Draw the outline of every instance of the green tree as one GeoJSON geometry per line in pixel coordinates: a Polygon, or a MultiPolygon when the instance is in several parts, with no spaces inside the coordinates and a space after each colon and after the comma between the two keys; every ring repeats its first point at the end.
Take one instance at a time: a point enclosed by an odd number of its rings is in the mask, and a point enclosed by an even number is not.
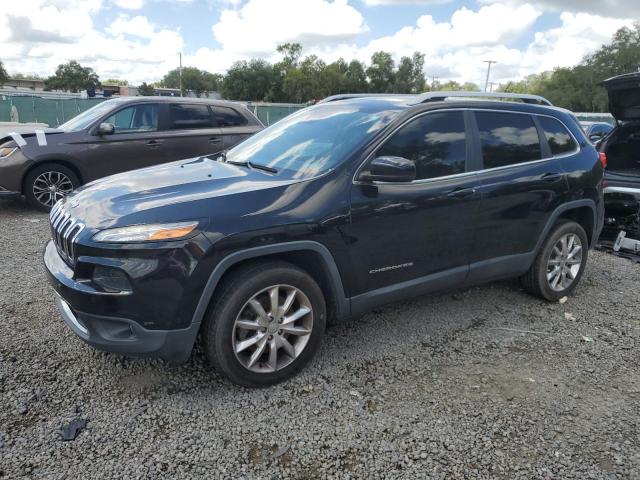
{"type": "Polygon", "coordinates": [[[7,72],[4,67],[3,63],[0,60],[0,86],[4,85],[5,84],[9,77],[7,72]]]}
{"type": "Polygon", "coordinates": [[[395,82],[395,71],[394,73],[395,64],[392,57],[389,53],[382,51],[374,53],[371,58],[371,65],[367,68],[366,72],[369,79],[369,85],[371,93],[385,93],[392,92],[395,82]]]}
{"type": "Polygon", "coordinates": [[[365,64],[357,60],[352,60],[348,65],[345,75],[346,84],[345,88],[348,93],[363,93],[368,91],[369,87],[366,76],[366,69],[365,64]]]}
{"type": "MultiPolygon", "coordinates": [[[[204,94],[220,90],[223,78],[220,74],[215,74],[193,67],[184,67],[182,70],[182,94],[186,91],[192,91],[198,97],[204,94]]],[[[180,68],[176,68],[167,73],[160,82],[160,86],[168,88],[180,88],[180,68]]]]}
{"type": "Polygon", "coordinates": [[[151,85],[150,85],[145,82],[143,82],[138,88],[138,93],[142,96],[154,96],[155,94],[155,88],[151,85]]]}
{"type": "Polygon", "coordinates": [[[45,90],[67,90],[73,92],[77,92],[83,90],[94,89],[100,86],[99,77],[91,67],[84,67],[74,60],[59,65],[56,70],[55,75],[51,76],[45,80],[45,90]]]}
{"type": "Polygon", "coordinates": [[[425,55],[416,51],[411,58],[406,56],[401,58],[395,77],[394,93],[421,93],[425,91],[426,87],[426,82],[423,70],[424,68],[424,61],[425,55]]]}
{"type": "Polygon", "coordinates": [[[109,85],[126,86],[129,84],[127,80],[113,79],[108,79],[101,82],[104,85],[109,85]]]}
{"type": "Polygon", "coordinates": [[[241,61],[234,63],[227,73],[222,83],[222,94],[224,98],[238,100],[265,101],[272,90],[277,78],[277,74],[270,63],[260,59],[253,59],[249,61],[241,61]]]}

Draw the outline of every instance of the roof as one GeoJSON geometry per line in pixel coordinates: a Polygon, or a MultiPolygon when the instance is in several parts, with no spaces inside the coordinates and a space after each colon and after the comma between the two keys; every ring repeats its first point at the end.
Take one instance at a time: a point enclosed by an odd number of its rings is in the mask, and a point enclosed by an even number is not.
{"type": "Polygon", "coordinates": [[[133,96],[131,97],[127,96],[125,97],[111,97],[109,100],[115,101],[121,103],[134,103],[146,102],[159,103],[201,103],[210,105],[227,106],[242,106],[242,104],[235,102],[224,100],[190,97],[157,96],[133,96]]]}

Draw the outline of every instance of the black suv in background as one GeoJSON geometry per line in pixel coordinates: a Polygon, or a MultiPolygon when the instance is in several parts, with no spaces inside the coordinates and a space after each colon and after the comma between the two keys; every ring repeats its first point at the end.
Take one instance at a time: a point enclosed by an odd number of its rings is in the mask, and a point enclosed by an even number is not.
{"type": "Polygon", "coordinates": [[[188,358],[199,333],[210,363],[233,382],[260,387],[286,379],[300,370],[317,351],[328,319],[346,319],[382,304],[417,295],[509,277],[521,277],[526,290],[552,302],[574,291],[584,271],[588,253],[603,225],[602,183],[604,166],[573,115],[561,109],[526,103],[491,101],[435,101],[427,95],[337,99],[298,111],[215,159],[205,157],[113,176],[81,189],[57,204],[51,213],[52,239],[43,256],[65,322],[80,338],[99,349],[126,354],[151,355],[182,362],[188,358]]]}
{"type": "Polygon", "coordinates": [[[0,131],[0,198],[24,194],[31,205],[47,211],[60,199],[81,185],[112,174],[202,155],[213,154],[232,147],[263,128],[259,120],[243,106],[230,102],[189,98],[165,97],[123,97],[102,102],[82,113],[55,129],[43,129],[17,133],[10,130],[0,131]]]}

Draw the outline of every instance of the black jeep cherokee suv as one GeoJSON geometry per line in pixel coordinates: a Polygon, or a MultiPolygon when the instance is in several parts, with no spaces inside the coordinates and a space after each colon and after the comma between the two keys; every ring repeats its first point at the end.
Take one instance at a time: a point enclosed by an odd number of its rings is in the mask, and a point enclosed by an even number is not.
{"type": "Polygon", "coordinates": [[[301,110],[250,138],[216,159],[197,158],[112,176],[87,186],[59,202],[51,213],[52,240],[43,255],[62,315],[71,329],[87,343],[107,351],[185,361],[199,333],[209,361],[232,381],[249,386],[269,385],[287,378],[300,370],[318,349],[327,320],[356,316],[376,306],[415,295],[519,275],[527,291],[552,301],[570,293],[581,279],[589,251],[603,225],[602,185],[603,169],[597,153],[570,112],[547,106],[512,102],[464,100],[434,102],[429,95],[401,97],[342,98],[301,110]]]}

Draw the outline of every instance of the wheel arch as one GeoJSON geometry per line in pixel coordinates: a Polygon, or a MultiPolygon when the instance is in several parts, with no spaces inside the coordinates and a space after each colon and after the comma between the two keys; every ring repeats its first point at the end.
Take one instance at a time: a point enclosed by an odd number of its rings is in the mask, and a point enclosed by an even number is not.
{"type": "Polygon", "coordinates": [[[587,198],[568,202],[558,207],[552,214],[547,222],[543,231],[538,240],[535,251],[536,255],[539,250],[552,229],[560,219],[567,219],[575,221],[584,228],[588,238],[590,247],[594,245],[597,240],[597,211],[595,201],[587,198]]]}
{"type": "Polygon", "coordinates": [[[41,160],[33,163],[23,174],[21,181],[21,193],[25,195],[26,189],[26,181],[28,176],[34,169],[39,168],[46,165],[61,165],[71,170],[78,178],[80,182],[80,185],[84,184],[84,179],[82,174],[78,168],[71,162],[67,160],[56,158],[50,158],[52,159],[41,160]]]}
{"type": "Polygon", "coordinates": [[[191,324],[201,324],[217,289],[224,277],[236,269],[252,261],[270,259],[275,259],[287,261],[303,269],[316,280],[325,295],[328,316],[340,319],[348,317],[350,313],[350,304],[345,295],[341,277],[334,259],[327,247],[315,241],[296,241],[249,248],[235,252],[223,258],[216,266],[210,275],[196,307],[191,324]]]}

